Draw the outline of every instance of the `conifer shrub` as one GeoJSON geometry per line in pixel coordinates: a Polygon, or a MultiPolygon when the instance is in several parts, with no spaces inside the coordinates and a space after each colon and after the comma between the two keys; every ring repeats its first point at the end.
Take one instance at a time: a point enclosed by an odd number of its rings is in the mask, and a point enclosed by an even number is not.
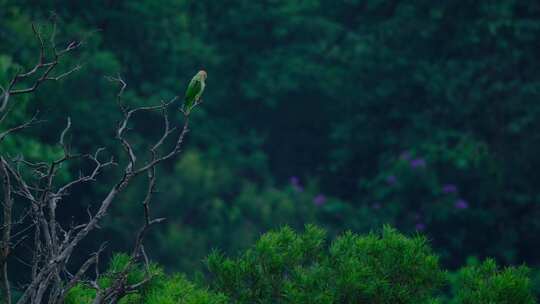
{"type": "MultiPolygon", "coordinates": [[[[525,266],[501,268],[491,259],[464,267],[457,272],[449,273],[441,268],[438,256],[433,253],[425,237],[420,235],[408,237],[389,227],[383,227],[382,232],[363,235],[348,232],[331,242],[327,242],[325,230],[308,225],[303,233],[298,233],[288,227],[262,235],[254,245],[235,257],[229,257],[217,251],[212,252],[205,261],[208,268],[207,282],[199,284],[192,283],[182,274],[167,275],[156,265],[133,267],[127,278],[129,284],[139,282],[150,276],[148,282],[135,292],[128,293],[119,300],[119,304],[242,304],[246,303],[329,304],[340,303],[393,304],[397,303],[442,304],[535,304],[529,272],[525,266]]],[[[107,270],[96,280],[99,287],[106,288],[117,274],[125,269],[130,257],[124,254],[117,254],[111,260],[107,270]]],[[[97,293],[89,285],[79,284],[70,290],[66,304],[92,303],[97,293]]]]}
{"type": "Polygon", "coordinates": [[[457,275],[457,281],[455,286],[456,294],[455,303],[464,304],[488,304],[492,303],[517,304],[532,304],[536,303],[531,291],[532,290],[531,281],[529,278],[529,270],[526,266],[516,267],[509,267],[501,270],[493,259],[489,259],[478,265],[473,265],[462,268],[457,275]]]}
{"type": "MultiPolygon", "coordinates": [[[[149,275],[150,280],[135,292],[126,294],[119,300],[118,304],[222,304],[229,303],[224,295],[212,292],[198,286],[186,279],[184,275],[178,274],[170,275],[166,275],[161,268],[154,264],[148,266],[148,270],[141,265],[132,269],[129,273],[127,279],[128,284],[133,284],[143,281],[145,276],[149,275]]],[[[105,288],[109,287],[115,275],[123,270],[129,261],[130,257],[125,254],[117,254],[113,256],[106,272],[98,278],[97,282],[100,288],[105,288]]],[[[71,289],[66,299],[66,304],[91,304],[96,296],[95,289],[86,284],[79,284],[71,289]]]]}
{"type": "Polygon", "coordinates": [[[439,266],[438,257],[432,253],[424,237],[418,236],[407,238],[391,228],[384,227],[382,234],[357,235],[349,232],[338,238],[327,248],[324,231],[309,225],[304,234],[297,234],[289,228],[284,228],[279,231],[265,234],[254,246],[236,259],[226,258],[218,253],[211,254],[207,261],[209,269],[213,276],[211,281],[214,288],[226,294],[236,303],[424,303],[432,298],[438,289],[444,284],[445,275],[439,266]]]}

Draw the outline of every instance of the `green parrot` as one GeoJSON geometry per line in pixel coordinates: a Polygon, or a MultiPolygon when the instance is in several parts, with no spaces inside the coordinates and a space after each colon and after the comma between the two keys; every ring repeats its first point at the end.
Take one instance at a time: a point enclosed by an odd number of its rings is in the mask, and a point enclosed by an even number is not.
{"type": "Polygon", "coordinates": [[[203,92],[205,88],[205,81],[207,77],[206,71],[200,70],[191,80],[188,85],[185,95],[183,110],[185,115],[189,115],[190,111],[196,104],[200,99],[203,92]]]}

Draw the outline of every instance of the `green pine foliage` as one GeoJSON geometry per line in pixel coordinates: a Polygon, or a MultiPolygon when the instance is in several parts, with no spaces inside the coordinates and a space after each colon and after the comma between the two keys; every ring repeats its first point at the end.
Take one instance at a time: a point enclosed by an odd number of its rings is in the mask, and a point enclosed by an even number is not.
{"type": "MultiPolygon", "coordinates": [[[[141,265],[137,265],[128,273],[127,282],[128,285],[135,284],[142,281],[148,274],[150,279],[138,292],[128,294],[120,299],[119,304],[223,304],[227,303],[225,295],[214,293],[201,288],[190,282],[182,275],[166,275],[160,267],[154,264],[150,265],[147,273],[141,265]]],[[[105,288],[110,287],[116,275],[124,270],[130,259],[129,255],[123,254],[116,254],[112,258],[107,271],[98,280],[98,284],[100,288],[105,288]]],[[[90,304],[96,295],[96,291],[88,286],[83,284],[79,284],[70,290],[65,303],[68,304],[90,304]]]]}
{"type": "Polygon", "coordinates": [[[284,228],[277,232],[270,232],[262,236],[256,244],[237,259],[230,259],[217,252],[213,252],[207,259],[207,265],[213,276],[212,282],[214,288],[223,292],[239,303],[250,303],[258,301],[265,303],[285,303],[289,297],[298,292],[297,287],[306,271],[324,271],[317,266],[323,262],[324,256],[324,232],[317,228],[309,226],[304,234],[299,235],[289,228],[284,228]]]}
{"type": "MultiPolygon", "coordinates": [[[[292,229],[286,228],[263,235],[255,245],[236,258],[228,258],[216,251],[208,257],[207,264],[211,275],[210,286],[229,296],[232,303],[445,303],[444,286],[448,284],[447,273],[440,267],[438,256],[433,253],[425,237],[418,235],[407,237],[390,227],[384,227],[381,234],[358,235],[348,231],[327,246],[324,230],[309,225],[303,234],[295,233],[292,229]]],[[[531,286],[526,268],[509,268],[499,272],[494,261],[488,260],[480,268],[468,267],[459,272],[456,288],[457,293],[450,303],[534,303],[531,286]],[[507,301],[515,298],[515,302],[507,301]]]]}
{"type": "Polygon", "coordinates": [[[336,299],[340,302],[355,303],[362,302],[385,303],[425,303],[444,282],[444,274],[439,265],[438,257],[432,253],[425,238],[421,236],[416,236],[408,238],[389,227],[385,227],[381,235],[373,234],[363,236],[347,233],[336,240],[330,249],[329,267],[334,267],[334,275],[329,279],[336,284],[336,299]]]}
{"type": "Polygon", "coordinates": [[[529,278],[529,270],[523,266],[515,268],[511,267],[503,269],[499,268],[494,260],[489,259],[478,265],[468,266],[459,271],[457,281],[457,293],[455,303],[464,304],[488,304],[492,303],[525,304],[532,304],[537,303],[531,293],[531,282],[529,278]]]}
{"type": "Polygon", "coordinates": [[[236,259],[229,259],[218,253],[212,253],[208,259],[209,270],[214,275],[213,286],[228,295],[238,303],[422,303],[428,301],[444,280],[444,272],[440,269],[437,256],[433,255],[424,237],[418,236],[409,239],[388,226],[384,228],[382,234],[357,235],[349,232],[338,238],[328,247],[325,241],[325,231],[308,225],[304,234],[298,234],[287,228],[263,235],[255,246],[236,259]]]}
{"type": "MultiPolygon", "coordinates": [[[[210,254],[206,261],[209,272],[206,283],[208,288],[191,282],[182,274],[165,274],[161,268],[151,264],[147,273],[141,265],[134,267],[128,274],[128,284],[139,282],[150,274],[150,279],[141,289],[120,299],[120,304],[237,304],[250,303],[325,304],[342,303],[393,304],[397,303],[448,304],[535,304],[528,268],[524,266],[500,269],[494,260],[489,259],[482,263],[469,265],[454,273],[448,273],[440,267],[438,256],[433,253],[425,237],[418,235],[408,237],[387,226],[379,233],[360,235],[348,232],[328,243],[325,230],[312,226],[306,226],[304,233],[298,233],[288,227],[266,233],[250,248],[234,259],[216,251],[210,254]]],[[[102,288],[108,287],[117,273],[124,270],[130,259],[128,255],[116,254],[112,259],[107,270],[98,280],[98,285],[102,288]]],[[[70,290],[66,304],[82,304],[91,303],[97,292],[83,284],[79,284],[70,290]]]]}

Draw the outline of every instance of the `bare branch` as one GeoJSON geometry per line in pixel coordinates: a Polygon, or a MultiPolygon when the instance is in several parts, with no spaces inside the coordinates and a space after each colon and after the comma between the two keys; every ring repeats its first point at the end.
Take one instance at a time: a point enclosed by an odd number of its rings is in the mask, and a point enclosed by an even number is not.
{"type": "Polygon", "coordinates": [[[51,81],[58,81],[81,69],[82,69],[83,66],[81,65],[76,65],[76,66],[69,70],[57,76],[52,76],[46,77],[46,79],[44,80],[51,81]]]}
{"type": "Polygon", "coordinates": [[[30,126],[38,123],[42,121],[37,120],[37,117],[38,113],[36,113],[31,119],[22,124],[15,127],[9,129],[1,133],[0,134],[0,142],[1,142],[10,134],[17,131],[30,127],[30,126]]]}
{"type": "MultiPolygon", "coordinates": [[[[90,258],[85,261],[76,273],[77,274],[73,275],[56,299],[59,303],[63,303],[65,297],[69,291],[73,287],[80,282],[83,276],[88,270],[92,265],[96,265],[96,270],[98,267],[99,257],[105,248],[103,244],[102,245],[97,252],[91,254],[90,258]]],[[[52,302],[55,303],[57,302],[52,302]]]]}
{"type": "MultiPolygon", "coordinates": [[[[126,294],[136,291],[151,279],[150,265],[143,244],[148,231],[153,225],[163,222],[165,218],[152,218],[150,205],[155,192],[157,166],[180,153],[186,135],[189,131],[189,115],[184,115],[183,127],[177,126],[169,118],[169,107],[177,101],[177,97],[156,105],[128,108],[122,99],[128,84],[120,76],[106,78],[119,85],[116,101],[122,116],[115,130],[115,137],[123,148],[121,157],[104,157],[104,148],[98,148],[94,153],[80,154],[70,152],[68,133],[72,130],[72,120],[68,117],[64,129],[60,132],[58,144],[63,150],[63,155],[50,162],[24,160],[24,156],[5,157],[0,150],[0,176],[3,182],[3,209],[2,242],[0,248],[0,266],[2,286],[7,292],[11,289],[7,275],[7,259],[12,249],[20,245],[29,249],[33,260],[28,264],[31,268],[31,277],[23,289],[17,304],[49,302],[62,303],[68,291],[83,280],[86,273],[94,264],[97,279],[100,275],[98,269],[99,259],[103,246],[77,267],[68,266],[73,253],[79,245],[101,222],[120,193],[130,186],[135,177],[146,175],[147,183],[146,192],[141,203],[144,213],[143,221],[135,237],[129,261],[122,270],[115,274],[110,287],[101,290],[96,281],[88,283],[98,291],[93,303],[113,303],[126,294]],[[113,166],[122,173],[120,178],[97,204],[94,213],[88,206],[88,218],[79,223],[66,224],[56,218],[56,211],[69,196],[69,192],[76,186],[93,184],[106,169],[113,166]],[[149,115],[158,111],[163,127],[162,133],[144,154],[139,152],[139,147],[130,142],[128,132],[135,115],[149,115]],[[73,164],[78,165],[79,175],[59,183],[57,176],[61,169],[73,164]],[[138,282],[128,284],[127,277],[130,271],[142,265],[145,269],[146,276],[138,282]],[[13,197],[27,205],[21,210],[28,210],[21,214],[17,211],[17,220],[13,219],[13,197]],[[128,160],[121,166],[115,162],[115,158],[128,160]],[[25,222],[25,229],[15,225],[25,222]],[[166,149],[170,142],[173,147],[166,149]],[[88,163],[92,167],[86,170],[88,163]]],[[[39,44],[39,56],[36,64],[28,70],[17,73],[6,88],[0,88],[0,123],[4,122],[12,107],[9,103],[11,96],[32,93],[38,89],[43,82],[60,80],[80,69],[80,64],[60,74],[55,72],[61,57],[80,47],[82,41],[72,41],[59,51],[56,46],[56,22],[53,26],[47,45],[39,27],[33,25],[32,29],[39,44]]],[[[28,121],[0,133],[0,142],[9,135],[39,122],[36,114],[28,121]]],[[[3,291],[5,299],[11,298],[3,291]]]]}
{"type": "Polygon", "coordinates": [[[60,138],[59,143],[64,149],[64,153],[67,154],[67,149],[65,143],[65,136],[71,127],[71,119],[72,118],[68,117],[66,126],[62,132],[60,138]]]}
{"type": "Polygon", "coordinates": [[[46,47],[38,25],[32,24],[32,28],[34,35],[38,41],[40,46],[38,61],[31,69],[26,72],[18,73],[11,81],[7,89],[2,89],[0,108],[0,113],[4,112],[8,105],[11,96],[30,93],[34,92],[44,81],[57,81],[67,76],[76,71],[80,70],[81,66],[77,65],[73,68],[57,76],[50,76],[50,74],[57,66],[62,56],[78,48],[82,45],[82,41],[74,41],[68,44],[65,48],[60,51],[57,51],[55,45],[56,23],[53,23],[53,32],[50,38],[52,49],[54,54],[52,60],[47,62],[45,57],[46,47]],[[15,88],[20,81],[35,75],[36,74],[40,74],[38,78],[28,87],[20,89],[15,88]]]}

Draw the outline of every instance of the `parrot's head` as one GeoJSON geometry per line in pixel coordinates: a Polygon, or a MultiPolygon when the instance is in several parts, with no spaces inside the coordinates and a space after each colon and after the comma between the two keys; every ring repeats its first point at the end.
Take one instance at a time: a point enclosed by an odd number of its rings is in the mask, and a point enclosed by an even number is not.
{"type": "Polygon", "coordinates": [[[203,70],[200,70],[197,74],[198,77],[203,81],[205,81],[207,77],[207,72],[203,70]]]}

